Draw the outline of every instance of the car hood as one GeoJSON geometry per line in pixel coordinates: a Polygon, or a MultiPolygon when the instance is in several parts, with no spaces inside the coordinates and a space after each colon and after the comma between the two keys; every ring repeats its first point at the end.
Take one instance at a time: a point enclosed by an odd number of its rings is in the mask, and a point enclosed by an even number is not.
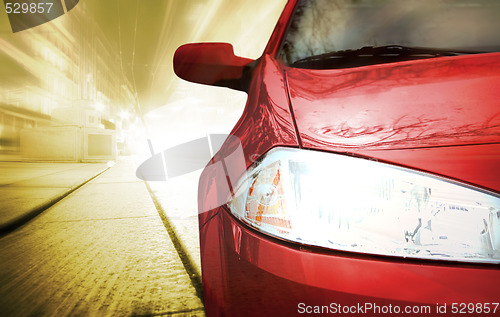
{"type": "Polygon", "coordinates": [[[359,154],[447,176],[499,191],[500,183],[491,174],[500,176],[500,53],[483,54],[427,59],[339,70],[314,70],[291,68],[285,69],[290,99],[299,136],[303,147],[308,148],[359,154]],[[463,170],[470,169],[472,164],[483,172],[474,171],[464,176],[463,170]]]}

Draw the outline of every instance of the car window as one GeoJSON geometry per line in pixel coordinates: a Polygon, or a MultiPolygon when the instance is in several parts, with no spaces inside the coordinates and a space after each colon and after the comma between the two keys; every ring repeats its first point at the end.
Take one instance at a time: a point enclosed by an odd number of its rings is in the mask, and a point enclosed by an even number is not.
{"type": "Polygon", "coordinates": [[[497,51],[500,47],[500,0],[461,0],[457,1],[441,0],[299,0],[279,56],[287,65],[293,65],[302,60],[327,53],[359,49],[365,47],[402,46],[406,47],[433,48],[462,52],[486,52],[497,51]]]}

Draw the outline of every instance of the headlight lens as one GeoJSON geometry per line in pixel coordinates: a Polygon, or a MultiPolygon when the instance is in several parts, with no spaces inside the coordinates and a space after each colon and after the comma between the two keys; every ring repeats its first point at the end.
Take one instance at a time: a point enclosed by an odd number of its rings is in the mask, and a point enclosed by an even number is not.
{"type": "Polygon", "coordinates": [[[275,148],[266,154],[240,181],[228,206],[232,213],[239,219],[260,231],[290,241],[340,250],[381,255],[471,262],[500,263],[500,200],[499,195],[431,175],[374,161],[342,155],[297,149],[275,148]]]}

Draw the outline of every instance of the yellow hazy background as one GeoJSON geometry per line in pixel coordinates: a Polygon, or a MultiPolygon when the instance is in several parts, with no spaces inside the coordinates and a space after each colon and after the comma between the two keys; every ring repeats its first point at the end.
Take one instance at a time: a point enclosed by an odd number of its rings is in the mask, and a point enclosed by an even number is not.
{"type": "Polygon", "coordinates": [[[29,144],[37,144],[36,133],[49,133],[50,127],[76,126],[100,135],[112,131],[119,148],[117,155],[140,149],[147,156],[149,150],[143,138],[151,139],[155,152],[210,133],[228,133],[241,114],[247,95],[224,88],[217,88],[188,83],[177,78],[173,73],[172,60],[176,47],[189,42],[228,42],[233,44],[236,54],[254,59],[260,56],[285,4],[285,0],[274,1],[194,0],[181,1],[167,0],[81,0],[76,7],[59,18],[28,30],[12,33],[3,5],[0,15],[0,159],[23,153],[21,138],[33,137],[27,130],[35,130],[35,140],[29,144]]]}

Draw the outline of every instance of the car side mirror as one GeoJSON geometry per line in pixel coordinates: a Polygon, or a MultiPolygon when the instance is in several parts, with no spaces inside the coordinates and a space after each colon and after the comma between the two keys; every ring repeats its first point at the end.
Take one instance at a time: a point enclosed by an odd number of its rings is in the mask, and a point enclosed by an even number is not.
{"type": "Polygon", "coordinates": [[[254,60],[241,57],[235,56],[232,45],[228,43],[195,43],[193,44],[187,44],[183,45],[176,50],[174,57],[174,71],[176,75],[183,79],[191,82],[209,85],[226,87],[238,90],[246,91],[249,83],[249,76],[247,76],[254,60]]]}

